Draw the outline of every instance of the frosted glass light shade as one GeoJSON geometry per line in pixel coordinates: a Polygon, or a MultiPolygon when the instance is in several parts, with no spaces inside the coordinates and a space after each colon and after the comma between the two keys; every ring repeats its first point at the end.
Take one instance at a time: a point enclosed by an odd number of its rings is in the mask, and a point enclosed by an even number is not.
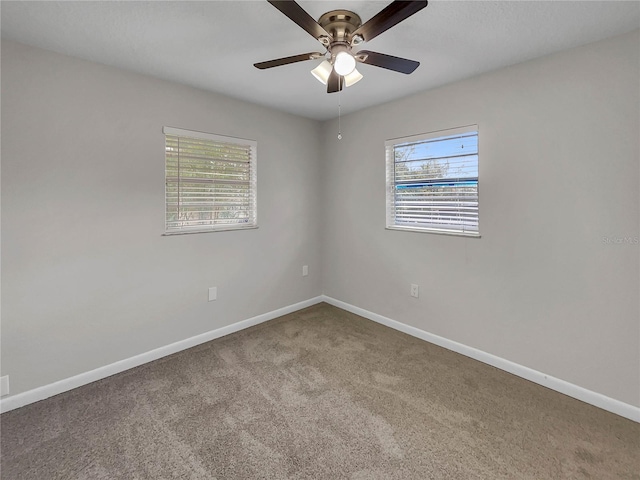
{"type": "Polygon", "coordinates": [[[322,83],[326,85],[329,77],[333,68],[333,67],[329,61],[325,60],[323,62],[311,71],[311,74],[322,83]]]}
{"type": "Polygon", "coordinates": [[[337,73],[342,76],[345,76],[353,72],[356,66],[356,60],[351,54],[346,51],[340,51],[336,56],[334,62],[334,67],[337,73]]]}
{"type": "Polygon", "coordinates": [[[348,87],[356,83],[362,79],[364,77],[363,76],[355,67],[352,72],[349,74],[344,76],[345,86],[348,87]]]}

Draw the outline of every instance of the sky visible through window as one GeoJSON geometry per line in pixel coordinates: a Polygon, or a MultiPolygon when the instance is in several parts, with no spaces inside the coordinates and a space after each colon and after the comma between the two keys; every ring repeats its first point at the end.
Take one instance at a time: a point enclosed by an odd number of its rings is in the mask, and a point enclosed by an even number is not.
{"type": "Polygon", "coordinates": [[[395,147],[396,179],[396,185],[400,188],[413,188],[427,184],[433,185],[452,182],[440,182],[436,180],[458,180],[457,184],[460,185],[460,181],[465,180],[476,183],[478,175],[478,141],[477,132],[471,132],[461,135],[453,135],[412,143],[400,144],[395,147]],[[418,180],[423,180],[422,184],[415,184],[418,180]],[[412,182],[407,185],[403,182],[412,182]]]}

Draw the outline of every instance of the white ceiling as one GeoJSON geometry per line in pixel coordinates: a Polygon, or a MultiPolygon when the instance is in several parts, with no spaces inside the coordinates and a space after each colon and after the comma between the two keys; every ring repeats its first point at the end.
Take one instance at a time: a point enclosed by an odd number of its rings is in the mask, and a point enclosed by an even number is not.
{"type": "MultiPolygon", "coordinates": [[[[326,94],[326,88],[308,73],[321,61],[302,62],[267,70],[254,69],[253,63],[323,49],[316,40],[265,1],[158,1],[154,2],[108,1],[55,2],[1,1],[1,37],[89,60],[130,70],[220,93],[319,120],[337,117],[338,94],[326,94]]],[[[405,75],[367,65],[358,66],[365,79],[340,94],[343,114],[537,57],[627,32],[640,27],[640,1],[454,1],[432,0],[429,6],[360,48],[417,60],[422,64],[412,75],[405,75]]],[[[366,22],[390,1],[313,1],[299,0],[299,4],[315,19],[327,11],[340,8],[354,11],[366,22]]]]}

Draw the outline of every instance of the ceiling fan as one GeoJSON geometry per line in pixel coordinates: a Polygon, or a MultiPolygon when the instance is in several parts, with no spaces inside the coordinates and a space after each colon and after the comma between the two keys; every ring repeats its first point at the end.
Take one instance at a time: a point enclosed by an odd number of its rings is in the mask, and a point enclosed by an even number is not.
{"type": "Polygon", "coordinates": [[[277,1],[267,0],[277,9],[319,41],[326,48],[325,52],[311,52],[253,64],[259,69],[266,69],[298,62],[324,58],[323,62],[311,71],[318,80],[327,85],[327,93],[333,93],[342,90],[343,86],[349,87],[364,77],[355,69],[358,62],[383,68],[410,75],[418,66],[420,62],[367,50],[353,51],[355,47],[367,42],[426,7],[428,1],[394,1],[369,20],[363,24],[357,14],[348,10],[333,10],[322,15],[317,22],[297,3],[292,0],[277,1]]]}

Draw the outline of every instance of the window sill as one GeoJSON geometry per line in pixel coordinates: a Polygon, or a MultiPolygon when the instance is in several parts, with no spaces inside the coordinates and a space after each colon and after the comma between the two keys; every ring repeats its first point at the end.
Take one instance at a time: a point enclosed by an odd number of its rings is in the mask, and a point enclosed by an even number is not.
{"type": "Polygon", "coordinates": [[[474,238],[481,238],[480,232],[466,231],[454,231],[441,229],[416,227],[396,226],[387,226],[386,229],[389,230],[394,230],[411,232],[416,233],[427,233],[444,235],[457,236],[469,237],[474,238]]]}
{"type": "Polygon", "coordinates": [[[256,229],[259,227],[256,225],[249,226],[227,226],[219,228],[211,229],[198,229],[179,231],[164,232],[161,236],[169,236],[191,234],[206,233],[210,233],[226,231],[230,231],[245,230],[256,229]]]}

